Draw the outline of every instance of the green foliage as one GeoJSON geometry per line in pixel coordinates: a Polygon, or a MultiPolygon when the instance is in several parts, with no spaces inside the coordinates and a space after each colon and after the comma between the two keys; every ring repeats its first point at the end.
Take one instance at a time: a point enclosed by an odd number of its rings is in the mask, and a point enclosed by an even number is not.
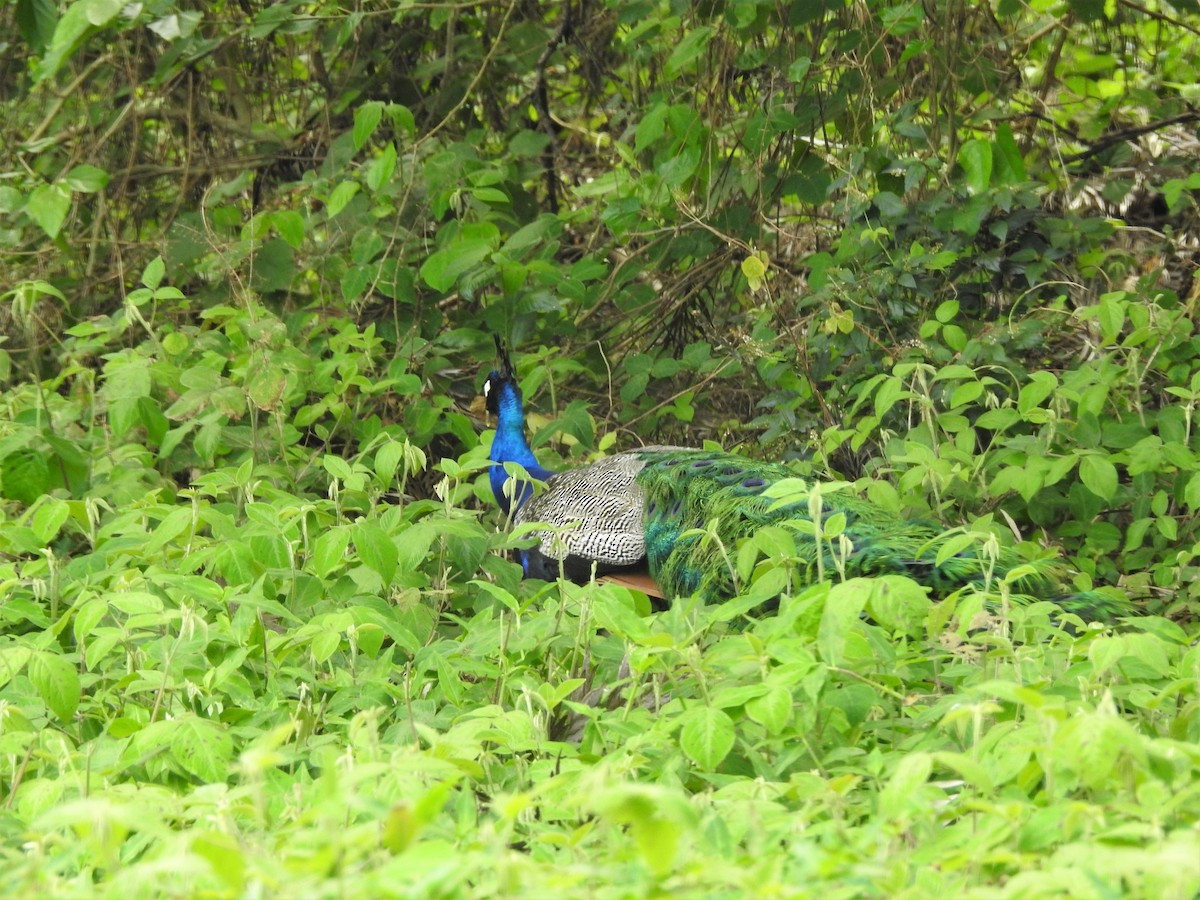
{"type": "Polygon", "coordinates": [[[0,441],[0,883],[5,895],[738,896],[955,894],[1193,896],[1197,889],[1200,451],[1194,425],[1200,382],[1195,290],[1197,41],[1191,3],[663,3],[299,4],[16,0],[0,7],[0,441]],[[937,605],[905,578],[826,579],[800,595],[787,591],[788,537],[768,528],[729,552],[745,593],[718,608],[679,604],[659,614],[622,587],[523,584],[503,553],[515,543],[485,510],[479,420],[467,412],[496,330],[514,343],[546,463],[644,439],[753,445],[751,455],[788,457],[799,475],[855,482],[875,504],[971,524],[943,548],[1011,532],[1061,548],[1079,590],[1125,590],[1151,614],[1116,632],[1060,619],[1051,603],[1017,607],[965,592],[937,605]],[[776,616],[749,614],[782,591],[776,616]]]}

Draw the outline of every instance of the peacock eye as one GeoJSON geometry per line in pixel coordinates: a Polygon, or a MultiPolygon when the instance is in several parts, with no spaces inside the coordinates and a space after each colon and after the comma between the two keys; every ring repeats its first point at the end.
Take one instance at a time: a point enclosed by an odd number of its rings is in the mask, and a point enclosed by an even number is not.
{"type": "Polygon", "coordinates": [[[742,486],[748,488],[753,488],[765,486],[765,482],[763,479],[755,478],[747,479],[742,482],[742,486]]]}
{"type": "Polygon", "coordinates": [[[735,476],[742,473],[743,470],[735,467],[727,467],[721,471],[721,474],[725,476],[735,476]]]}
{"type": "Polygon", "coordinates": [[[663,464],[664,466],[669,467],[676,466],[679,462],[679,460],[671,458],[673,459],[667,459],[663,464]]]}
{"type": "Polygon", "coordinates": [[[713,465],[713,462],[710,460],[698,460],[692,464],[694,468],[698,468],[707,467],[713,465]]]}

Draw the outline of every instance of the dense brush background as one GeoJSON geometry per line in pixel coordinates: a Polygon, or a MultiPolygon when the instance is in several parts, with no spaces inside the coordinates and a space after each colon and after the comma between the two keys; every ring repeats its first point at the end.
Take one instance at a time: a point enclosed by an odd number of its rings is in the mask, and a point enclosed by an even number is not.
{"type": "Polygon", "coordinates": [[[1200,887],[1200,542],[1200,341],[1195,324],[1200,297],[1200,7],[1195,0],[925,0],[487,0],[399,3],[6,0],[0,9],[0,885],[4,896],[763,896],[1193,896],[1200,887]],[[784,598],[778,615],[747,623],[740,614],[788,581],[787,540],[767,533],[739,561],[759,578],[743,603],[654,614],[623,589],[521,583],[481,474],[487,426],[475,394],[493,359],[493,331],[514,346],[539,454],[551,469],[642,442],[718,443],[819,478],[855,481],[872,501],[984,534],[1056,547],[1077,574],[1074,587],[1120,586],[1150,614],[1118,632],[1065,628],[1047,607],[933,605],[904,578],[828,582],[784,598]]]}

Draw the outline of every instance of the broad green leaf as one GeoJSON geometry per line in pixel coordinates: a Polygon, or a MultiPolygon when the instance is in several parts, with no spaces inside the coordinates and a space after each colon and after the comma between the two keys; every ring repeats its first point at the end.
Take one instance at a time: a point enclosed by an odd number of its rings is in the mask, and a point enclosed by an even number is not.
{"type": "Polygon", "coordinates": [[[107,24],[115,18],[125,4],[122,0],[82,0],[86,7],[88,21],[93,25],[99,27],[107,24]]]}
{"type": "Polygon", "coordinates": [[[109,182],[110,176],[106,171],[91,165],[83,164],[74,167],[68,172],[64,179],[67,186],[73,191],[83,193],[93,193],[103,190],[109,182]]]}
{"type": "Polygon", "coordinates": [[[158,287],[161,283],[165,273],[165,264],[161,256],[157,256],[148,263],[143,273],[141,281],[143,285],[152,290],[158,287]]]}
{"type": "Polygon", "coordinates": [[[764,694],[749,701],[746,705],[746,712],[749,717],[763,726],[769,735],[779,735],[791,719],[793,702],[792,693],[783,687],[776,686],[771,688],[764,694]]]}
{"type": "Polygon", "coordinates": [[[271,214],[270,219],[272,224],[284,240],[295,249],[300,249],[303,243],[305,235],[305,225],[303,217],[297,212],[293,210],[281,210],[271,214]]]}
{"type": "Polygon", "coordinates": [[[207,783],[222,783],[229,777],[229,763],[233,754],[233,740],[225,727],[212,721],[189,715],[175,721],[170,743],[171,754],[185,770],[207,783]]]}
{"type": "Polygon", "coordinates": [[[994,154],[994,167],[992,179],[993,184],[1000,185],[1016,184],[1026,182],[1028,177],[1023,158],[1014,136],[1011,125],[1007,122],[998,122],[996,128],[995,138],[993,142],[994,154]]]}
{"type": "Polygon", "coordinates": [[[10,644],[6,646],[0,646],[0,688],[7,684],[22,671],[34,654],[30,648],[20,645],[10,644]]]}
{"type": "Polygon", "coordinates": [[[1098,308],[1102,339],[1105,344],[1114,344],[1124,324],[1126,315],[1125,310],[1125,292],[1116,292],[1102,295],[1099,300],[1098,308]]]}
{"type": "Polygon", "coordinates": [[[761,286],[762,282],[765,277],[767,269],[762,259],[755,255],[744,258],[741,264],[741,271],[749,284],[751,290],[756,290],[761,286]]]}
{"type": "Polygon", "coordinates": [[[635,134],[635,151],[640,153],[660,139],[665,132],[667,115],[670,107],[665,103],[659,102],[641,116],[635,134]]]}
{"type": "Polygon", "coordinates": [[[396,574],[398,555],[397,547],[390,537],[375,520],[362,519],[353,525],[353,537],[359,556],[366,565],[378,574],[385,584],[391,584],[396,574]]]}
{"type": "MultiPolygon", "coordinates": [[[[635,641],[646,640],[651,633],[645,622],[634,610],[631,602],[625,602],[617,598],[622,595],[622,589],[610,589],[596,593],[594,604],[594,613],[598,624],[624,640],[635,641]]],[[[628,597],[630,592],[625,591],[623,596],[628,597]]]]}
{"type": "Polygon", "coordinates": [[[91,636],[93,631],[108,612],[108,604],[102,598],[92,597],[76,610],[72,626],[74,636],[77,642],[84,642],[91,636]]]}
{"type": "Polygon", "coordinates": [[[132,616],[144,615],[163,612],[164,607],[162,599],[158,595],[143,591],[121,591],[108,593],[103,596],[108,605],[127,615],[132,616]]]}
{"type": "Polygon", "coordinates": [[[978,139],[972,139],[965,142],[959,150],[958,161],[965,173],[968,186],[974,194],[983,194],[990,185],[992,170],[992,147],[989,142],[978,139]]]}
{"type": "Polygon", "coordinates": [[[1029,380],[1021,388],[1018,400],[1018,409],[1022,415],[1026,415],[1048,398],[1058,385],[1058,379],[1050,372],[1035,372],[1030,375],[1029,380]]]}
{"type": "Polygon", "coordinates": [[[39,497],[49,491],[51,482],[48,461],[45,453],[31,450],[22,450],[8,454],[0,460],[0,492],[6,497],[28,506],[33,504],[39,497]]]}
{"type": "Polygon", "coordinates": [[[70,505],[65,501],[54,498],[49,498],[39,506],[30,522],[30,526],[39,541],[44,545],[48,545],[58,534],[70,515],[70,505]]]}
{"type": "Polygon", "coordinates": [[[157,552],[168,544],[173,542],[189,528],[193,519],[193,510],[188,507],[180,507],[172,510],[154,529],[145,545],[147,552],[157,552]]]}
{"type": "Polygon", "coordinates": [[[1185,486],[1183,496],[1189,511],[1193,513],[1200,509],[1200,472],[1194,472],[1188,480],[1185,486]]]}
{"type": "Polygon", "coordinates": [[[16,19],[21,36],[34,52],[38,54],[42,53],[52,40],[57,20],[57,6],[54,0],[16,0],[16,19]]]}
{"type": "Polygon", "coordinates": [[[61,656],[55,653],[39,651],[30,656],[27,670],[29,677],[42,699],[61,721],[70,721],[74,715],[80,701],[82,689],[79,677],[74,666],[61,656]]]}
{"type": "Polygon", "coordinates": [[[326,630],[319,633],[314,636],[311,643],[311,650],[313,661],[318,664],[326,662],[337,650],[340,645],[342,637],[341,633],[337,631],[326,630]]]}
{"type": "Polygon", "coordinates": [[[380,101],[370,101],[362,104],[355,112],[353,131],[354,147],[356,151],[361,150],[371,137],[382,118],[384,104],[380,101]]]}
{"type": "Polygon", "coordinates": [[[70,193],[63,186],[55,184],[42,184],[31,193],[25,208],[28,215],[39,225],[49,238],[53,239],[58,236],[71,205],[70,193]]]}
{"type": "Polygon", "coordinates": [[[350,480],[353,476],[353,471],[349,464],[340,457],[330,454],[325,454],[321,459],[322,465],[330,475],[343,482],[350,480]]]}
{"type": "Polygon", "coordinates": [[[667,59],[665,66],[665,73],[668,78],[672,78],[691,65],[700,55],[704,53],[712,37],[714,30],[711,26],[702,26],[688,32],[674,48],[667,59]]]}
{"type": "MultiPolygon", "coordinates": [[[[873,589],[873,584],[870,579],[854,578],[832,586],[825,603],[818,631],[818,647],[821,659],[831,665],[837,666],[843,663],[847,636],[857,625],[873,589]]],[[[831,578],[833,573],[827,573],[831,578]]]]}
{"type": "Polygon", "coordinates": [[[714,772],[733,747],[735,733],[732,719],[722,710],[697,705],[682,715],[683,724],[680,734],[680,745],[686,755],[704,772],[714,772]]]}
{"type": "Polygon", "coordinates": [[[388,142],[379,156],[368,167],[365,179],[367,186],[374,192],[378,192],[390,181],[395,170],[397,159],[397,151],[394,143],[388,142]]]}
{"type": "Polygon", "coordinates": [[[932,771],[932,759],[927,753],[913,751],[901,757],[899,764],[879,796],[879,813],[888,820],[904,820],[914,816],[919,816],[926,803],[926,797],[920,789],[926,784],[932,771]]]}
{"type": "Polygon", "coordinates": [[[55,27],[49,46],[35,70],[37,81],[43,81],[55,75],[66,60],[70,58],[82,43],[86,35],[91,31],[93,26],[89,18],[90,0],[75,0],[67,8],[55,27]]]}
{"type": "Polygon", "coordinates": [[[1116,468],[1109,460],[1102,456],[1094,454],[1086,456],[1080,461],[1079,468],[1080,476],[1083,483],[1090,491],[1105,500],[1112,500],[1116,493],[1118,482],[1118,474],[1116,468]]]}
{"type": "Polygon", "coordinates": [[[311,561],[311,569],[318,577],[326,578],[345,563],[350,536],[347,526],[338,526],[324,531],[318,536],[313,545],[311,561]]]}
{"type": "Polygon", "coordinates": [[[397,441],[388,441],[376,450],[374,469],[382,487],[390,486],[404,456],[404,445],[397,441]]]}
{"type": "Polygon", "coordinates": [[[488,258],[494,250],[491,242],[480,240],[465,240],[456,242],[444,249],[436,251],[429,256],[420,268],[421,276],[429,286],[440,292],[448,291],[455,283],[459,276],[471,269],[488,258]]]}
{"type": "Polygon", "coordinates": [[[328,219],[335,218],[349,203],[360,190],[360,185],[353,181],[343,181],[334,188],[328,199],[326,207],[328,219]]]}

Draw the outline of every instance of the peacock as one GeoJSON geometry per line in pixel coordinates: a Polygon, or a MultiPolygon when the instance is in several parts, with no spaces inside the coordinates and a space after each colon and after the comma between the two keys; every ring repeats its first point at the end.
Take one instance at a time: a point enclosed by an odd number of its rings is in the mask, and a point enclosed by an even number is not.
{"type": "Polygon", "coordinates": [[[542,523],[552,527],[534,532],[539,545],[518,552],[525,576],[550,580],[562,576],[582,584],[599,575],[635,579],[630,583],[662,598],[696,596],[711,604],[737,595],[733,559],[738,543],[765,526],[791,524],[800,569],[810,578],[905,574],[942,598],[968,585],[987,586],[1014,572],[1009,588],[1020,595],[1050,599],[1084,619],[1110,622],[1137,611],[1129,601],[1096,592],[1068,593],[1064,586],[1065,569],[1053,559],[1029,563],[1008,547],[984,555],[971,546],[939,554],[951,536],[935,522],[901,517],[835,485],[804,486],[787,467],[728,452],[655,445],[612,455],[586,466],[555,473],[539,465],[527,442],[522,396],[510,357],[497,336],[498,368],[490,373],[483,388],[487,409],[498,421],[490,453],[489,482],[498,504],[515,524],[542,523]],[[504,466],[509,462],[519,463],[532,479],[546,484],[540,493],[530,481],[511,478],[504,466]]]}

